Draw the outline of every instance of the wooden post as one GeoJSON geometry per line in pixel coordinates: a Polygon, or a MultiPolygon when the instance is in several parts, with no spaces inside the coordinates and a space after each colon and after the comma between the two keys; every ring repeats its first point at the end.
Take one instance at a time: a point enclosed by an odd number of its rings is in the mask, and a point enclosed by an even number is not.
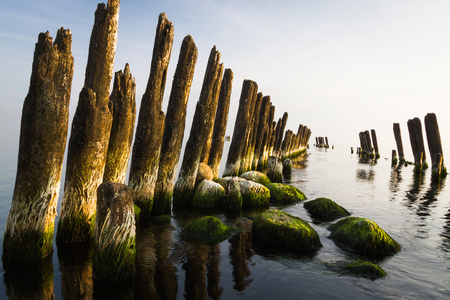
{"type": "Polygon", "coordinates": [[[402,139],[401,134],[400,127],[399,123],[394,123],[393,125],[393,129],[396,142],[397,146],[398,154],[400,162],[401,163],[405,161],[405,159],[403,149],[402,139]]]}
{"type": "Polygon", "coordinates": [[[141,217],[146,218],[150,215],[153,207],[154,195],[154,191],[157,179],[160,160],[162,142],[163,138],[165,117],[162,111],[162,105],[168,69],[172,48],[174,36],[174,28],[171,22],[167,18],[165,13],[160,13],[155,38],[150,73],[145,93],[142,98],[133,149],[130,172],[129,185],[133,192],[134,201],[141,209],[141,217]]]}
{"type": "Polygon", "coordinates": [[[415,164],[415,168],[417,172],[427,167],[425,150],[424,148],[424,144],[422,130],[421,122],[419,118],[409,119],[407,123],[409,132],[409,133],[412,150],[414,156],[415,164]]]}
{"type": "Polygon", "coordinates": [[[397,165],[398,160],[397,158],[397,154],[396,150],[392,150],[392,159],[391,157],[392,164],[393,166],[397,165]]]}
{"type": "Polygon", "coordinates": [[[129,66],[127,63],[123,72],[121,71],[115,73],[115,77],[113,89],[110,99],[113,104],[113,119],[107,155],[103,180],[105,182],[125,183],[127,169],[133,136],[136,112],[135,93],[135,81],[130,72],[129,66]]]}
{"type": "Polygon", "coordinates": [[[243,155],[244,148],[248,138],[247,132],[250,122],[251,103],[253,93],[256,93],[257,87],[256,82],[249,80],[244,80],[240,97],[238,110],[235,123],[234,130],[231,143],[223,176],[238,176],[243,155]]]}
{"type": "Polygon", "coordinates": [[[73,119],[71,134],[69,141],[64,193],[60,219],[58,224],[57,243],[88,242],[93,237],[91,228],[95,217],[97,189],[103,179],[112,121],[112,104],[109,100],[110,85],[113,74],[114,59],[117,42],[119,8],[120,0],[109,0],[107,7],[103,3],[98,5],[95,15],[95,20],[91,35],[84,87],[80,93],[78,105],[73,119]]]}
{"type": "Polygon", "coordinates": [[[252,115],[252,125],[250,129],[249,139],[248,143],[247,152],[245,158],[245,166],[241,173],[245,173],[247,171],[252,170],[254,155],[255,157],[255,147],[257,138],[260,112],[262,108],[263,95],[261,92],[257,94],[255,103],[252,115]]]}
{"type": "Polygon", "coordinates": [[[275,108],[270,102],[270,96],[265,96],[268,98],[269,106],[270,106],[269,111],[269,115],[267,119],[265,132],[264,139],[261,146],[262,152],[258,161],[258,165],[257,169],[260,171],[264,169],[266,165],[270,150],[271,144],[271,139],[273,131],[273,120],[275,112],[275,108]]]}
{"type": "Polygon", "coordinates": [[[216,88],[217,82],[221,77],[223,66],[220,62],[220,55],[215,46],[211,50],[206,70],[200,97],[197,103],[189,138],[186,144],[182,163],[179,175],[175,184],[173,195],[173,203],[174,209],[189,206],[194,191],[198,168],[208,129],[206,124],[212,124],[209,118],[213,118],[217,107],[213,107],[213,92],[216,88]]]}
{"type": "Polygon", "coordinates": [[[292,171],[292,161],[288,158],[284,160],[282,164],[282,172],[284,176],[290,176],[292,171]]]}
{"type": "Polygon", "coordinates": [[[170,212],[173,192],[183,139],[185,127],[186,113],[187,106],[198,53],[197,48],[191,36],[187,35],[183,40],[175,73],[168,105],[167,114],[164,131],[164,137],[162,142],[160,159],[157,180],[155,188],[155,195],[152,213],[154,215],[162,214],[170,212]]]}
{"type": "Polygon", "coordinates": [[[274,156],[270,156],[267,163],[267,175],[272,182],[278,183],[282,183],[282,174],[283,166],[280,158],[274,156]]]}
{"type": "Polygon", "coordinates": [[[105,182],[98,187],[97,204],[97,211],[95,225],[93,264],[93,274],[97,280],[120,280],[133,277],[135,270],[135,258],[136,254],[135,239],[135,216],[134,212],[132,192],[128,186],[123,184],[109,182],[105,182]]]}
{"type": "Polygon", "coordinates": [[[280,127],[278,133],[277,131],[278,136],[277,136],[275,148],[276,152],[275,154],[278,156],[281,156],[281,146],[283,138],[284,132],[287,122],[288,117],[288,113],[286,112],[285,112],[282,117],[280,127]]]}
{"type": "Polygon", "coordinates": [[[258,162],[263,152],[263,142],[265,138],[266,132],[268,131],[267,120],[269,116],[270,110],[270,96],[264,96],[261,104],[261,108],[259,112],[259,118],[257,131],[255,135],[256,139],[255,140],[255,148],[252,165],[252,170],[256,170],[258,167],[258,162]]]}
{"type": "Polygon", "coordinates": [[[214,178],[217,178],[219,175],[219,171],[221,159],[223,151],[224,139],[227,126],[229,108],[231,96],[233,77],[233,73],[231,69],[225,69],[225,70],[221,86],[221,89],[219,97],[219,101],[216,113],[212,141],[208,163],[212,170],[214,178]]]}
{"type": "Polygon", "coordinates": [[[378,158],[380,157],[379,153],[379,149],[378,146],[376,133],[375,129],[371,129],[371,134],[374,150],[375,148],[375,157],[378,158]]]}
{"type": "Polygon", "coordinates": [[[73,57],[71,51],[72,36],[70,31],[62,28],[58,30],[54,44],[48,32],[40,33],[35,48],[29,90],[24,102],[22,114],[17,171],[16,179],[11,207],[6,224],[3,246],[3,262],[36,262],[51,254],[53,250],[52,244],[57,203],[60,187],[61,174],[68,128],[69,110],[69,105],[73,73],[73,57]]]}
{"type": "Polygon", "coordinates": [[[251,100],[249,114],[249,121],[246,128],[246,135],[244,141],[244,146],[242,152],[242,159],[240,165],[239,174],[243,174],[248,170],[250,163],[249,163],[253,133],[253,127],[255,119],[256,101],[257,103],[258,95],[257,88],[250,94],[251,100]]]}
{"type": "Polygon", "coordinates": [[[444,165],[444,158],[442,148],[440,135],[436,115],[433,113],[428,113],[425,117],[425,128],[427,136],[428,145],[432,162],[432,169],[433,177],[437,178],[441,176],[443,177],[447,175],[446,169],[444,165]]]}

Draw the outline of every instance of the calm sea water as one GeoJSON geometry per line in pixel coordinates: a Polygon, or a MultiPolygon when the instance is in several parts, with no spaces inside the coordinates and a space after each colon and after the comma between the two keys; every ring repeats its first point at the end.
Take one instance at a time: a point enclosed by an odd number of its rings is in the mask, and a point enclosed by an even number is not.
{"type": "MultiPolygon", "coordinates": [[[[314,224],[301,203],[278,208],[309,221],[319,234],[323,247],[313,256],[305,256],[271,250],[253,243],[250,234],[244,230],[218,245],[205,245],[192,243],[182,240],[179,236],[181,230],[187,223],[204,214],[200,212],[176,212],[170,223],[154,224],[139,229],[137,235],[137,272],[135,281],[106,287],[92,280],[91,263],[88,252],[79,254],[74,258],[55,250],[51,260],[38,270],[24,270],[21,276],[9,276],[3,272],[4,279],[0,287],[0,299],[16,297],[24,299],[40,298],[73,299],[144,299],[172,298],[183,299],[232,299],[236,298],[249,299],[450,299],[450,195],[444,182],[434,186],[430,181],[430,170],[425,171],[421,176],[414,175],[413,166],[392,168],[389,161],[383,158],[375,162],[362,162],[347,149],[321,149],[311,148],[308,155],[295,161],[291,178],[286,181],[300,188],[309,199],[328,197],[346,208],[355,216],[369,218],[377,223],[403,247],[398,254],[376,261],[387,273],[386,278],[374,280],[342,274],[332,266],[348,261],[364,258],[341,250],[329,238],[328,223],[314,224]],[[36,276],[22,277],[33,272],[36,276]]],[[[12,196],[17,156],[17,140],[12,139],[1,146],[3,155],[0,161],[0,227],[2,239],[12,196]]],[[[226,223],[237,225],[245,228],[258,211],[247,211],[237,214],[213,213],[226,223]]]]}

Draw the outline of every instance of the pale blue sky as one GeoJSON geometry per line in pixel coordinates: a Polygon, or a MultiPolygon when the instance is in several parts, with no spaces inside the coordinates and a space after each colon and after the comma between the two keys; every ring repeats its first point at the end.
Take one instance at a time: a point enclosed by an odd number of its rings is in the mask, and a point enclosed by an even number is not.
{"type": "MultiPolygon", "coordinates": [[[[263,95],[270,95],[276,107],[276,118],[280,118],[285,110],[289,113],[288,128],[296,130],[300,122],[313,130],[313,136],[327,136],[336,147],[359,146],[358,132],[367,129],[376,128],[383,157],[390,157],[390,150],[396,148],[391,123],[401,123],[404,147],[408,159],[412,160],[406,123],[409,118],[419,117],[422,121],[427,112],[436,112],[446,154],[450,146],[450,1],[394,1],[388,0],[366,1],[282,1],[205,1],[193,0],[145,1],[123,0],[120,8],[118,45],[114,70],[120,70],[128,62],[137,84],[136,98],[139,105],[148,78],[155,31],[159,13],[164,11],[174,24],[175,36],[164,103],[165,111],[182,39],[188,34],[192,35],[199,51],[194,80],[188,107],[187,135],[189,131],[195,104],[198,99],[209,53],[214,44],[221,53],[224,66],[232,69],[235,75],[229,119],[228,134],[232,133],[243,79],[251,79],[257,82],[263,95]]],[[[69,28],[73,35],[72,51],[75,59],[75,69],[71,101],[71,114],[74,113],[84,78],[88,47],[97,1],[46,0],[42,1],[2,0],[0,6],[0,135],[19,129],[22,104],[28,90],[34,48],[39,32],[48,31],[54,38],[59,27],[69,28]]]]}

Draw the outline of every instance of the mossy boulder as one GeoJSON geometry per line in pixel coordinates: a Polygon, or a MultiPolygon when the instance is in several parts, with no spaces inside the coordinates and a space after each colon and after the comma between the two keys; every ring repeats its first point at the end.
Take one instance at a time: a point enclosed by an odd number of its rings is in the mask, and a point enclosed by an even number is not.
{"type": "Polygon", "coordinates": [[[236,228],[223,224],[218,218],[211,216],[205,216],[190,223],[181,233],[182,237],[199,241],[210,243],[218,243],[228,238],[235,232],[236,228]]]}
{"type": "Polygon", "coordinates": [[[265,186],[271,182],[268,176],[265,174],[261,172],[255,171],[248,171],[239,176],[245,179],[251,181],[261,184],[265,186]]]}
{"type": "Polygon", "coordinates": [[[264,186],[258,183],[251,181],[238,177],[225,177],[221,179],[220,178],[219,182],[225,189],[229,181],[233,179],[239,181],[239,187],[242,197],[242,207],[249,208],[268,208],[270,204],[270,191],[264,186]]]}
{"type": "Polygon", "coordinates": [[[350,214],[347,210],[330,199],[326,198],[318,198],[304,203],[304,206],[313,219],[320,221],[326,222],[334,220],[343,217],[350,216],[350,214]]]}
{"type": "Polygon", "coordinates": [[[374,222],[368,219],[356,217],[348,217],[330,225],[328,228],[331,232],[330,238],[339,246],[352,252],[369,256],[382,256],[396,254],[402,247],[394,240],[382,229],[374,222]]]}
{"type": "Polygon", "coordinates": [[[221,197],[220,200],[220,207],[226,210],[240,210],[242,207],[242,201],[243,203],[242,196],[240,189],[239,180],[235,178],[230,178],[232,179],[228,180],[224,188],[225,188],[225,196],[221,197]]]}
{"type": "Polygon", "coordinates": [[[252,227],[252,234],[255,239],[278,246],[295,250],[304,253],[310,253],[314,252],[322,246],[319,236],[315,230],[305,221],[300,218],[276,209],[270,209],[255,218],[252,227]]]}
{"type": "Polygon", "coordinates": [[[276,204],[289,204],[305,200],[307,196],[297,188],[291,185],[280,183],[270,183],[265,186],[270,190],[270,202],[276,204]]]}
{"type": "Polygon", "coordinates": [[[225,196],[225,189],[219,184],[213,181],[207,180],[203,180],[197,185],[192,202],[192,206],[196,208],[215,208],[219,206],[219,199],[223,196],[225,196]]]}
{"type": "Polygon", "coordinates": [[[199,164],[197,174],[196,180],[196,184],[197,184],[203,180],[213,180],[213,176],[212,169],[206,164],[202,162],[202,163],[199,164]]]}
{"type": "Polygon", "coordinates": [[[377,279],[386,276],[386,273],[382,268],[375,264],[370,262],[361,260],[357,260],[347,264],[344,269],[349,273],[353,275],[364,277],[372,279],[377,279]]]}

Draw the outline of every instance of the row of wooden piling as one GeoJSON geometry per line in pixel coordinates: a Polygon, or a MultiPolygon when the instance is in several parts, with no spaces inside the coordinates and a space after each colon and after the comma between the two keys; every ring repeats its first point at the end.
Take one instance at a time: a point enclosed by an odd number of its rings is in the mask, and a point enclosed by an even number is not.
{"type": "MultiPolygon", "coordinates": [[[[127,263],[107,278],[116,279],[133,273],[133,268],[128,262],[134,259],[134,226],[133,201],[142,211],[143,217],[170,213],[173,204],[174,209],[186,207],[193,195],[199,162],[203,162],[209,165],[217,178],[223,150],[234,73],[220,62],[220,52],[212,48],[178,178],[176,176],[183,140],[187,107],[198,51],[192,37],[188,35],[183,40],[174,77],[166,115],[161,109],[174,36],[173,26],[164,13],[159,16],[148,83],[142,98],[132,152],[131,147],[136,114],[135,82],[127,63],[124,70],[115,73],[113,91],[109,91],[112,79],[118,27],[119,0],[109,0],[107,5],[98,4],[90,42],[85,81],[71,127],[63,199],[57,233],[58,246],[95,241],[94,273],[100,278],[107,273],[104,268],[125,255],[127,263]],[[128,186],[124,184],[131,151],[131,162],[128,186]],[[123,241],[122,245],[111,245],[112,235],[114,242],[123,241]],[[118,248],[127,250],[116,254],[118,248]]],[[[38,261],[52,253],[52,243],[62,166],[68,129],[68,111],[73,71],[73,57],[71,53],[71,32],[60,28],[54,43],[48,33],[40,34],[35,50],[30,88],[24,104],[21,127],[17,176],[11,208],[6,225],[2,259],[5,263],[38,261]]],[[[312,131],[302,124],[295,135],[290,129],[285,132],[288,114],[274,122],[275,109],[268,96],[262,96],[255,81],[244,80],[235,125],[224,175],[238,175],[246,171],[265,168],[268,156],[291,157],[304,151],[312,131]]]]}
{"type": "Polygon", "coordinates": [[[378,158],[380,157],[376,133],[375,129],[371,129],[370,133],[368,130],[360,132],[359,135],[360,143],[360,147],[357,152],[361,157],[378,158]]]}

